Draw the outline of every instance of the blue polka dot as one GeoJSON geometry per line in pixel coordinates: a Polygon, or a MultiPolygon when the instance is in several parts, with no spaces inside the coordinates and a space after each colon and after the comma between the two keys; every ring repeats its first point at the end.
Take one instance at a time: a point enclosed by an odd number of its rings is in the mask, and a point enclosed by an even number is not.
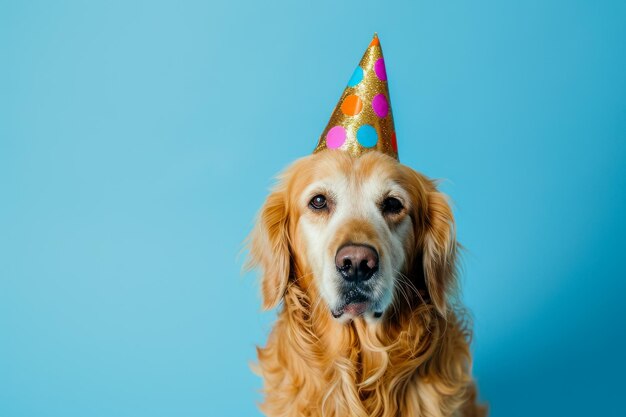
{"type": "Polygon", "coordinates": [[[348,83],[348,87],[353,87],[357,85],[362,81],[363,77],[363,69],[359,66],[357,66],[354,71],[348,83]]]}
{"type": "Polygon", "coordinates": [[[371,125],[367,124],[360,127],[357,131],[357,139],[360,144],[365,147],[370,148],[376,145],[378,140],[378,136],[375,128],[371,125]]]}

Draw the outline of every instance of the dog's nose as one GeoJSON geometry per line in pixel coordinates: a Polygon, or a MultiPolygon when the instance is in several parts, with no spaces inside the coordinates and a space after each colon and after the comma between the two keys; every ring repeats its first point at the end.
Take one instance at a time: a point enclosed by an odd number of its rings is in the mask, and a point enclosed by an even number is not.
{"type": "Polygon", "coordinates": [[[371,278],[378,269],[378,265],[379,261],[377,252],[369,246],[363,245],[346,245],[339,249],[335,258],[336,267],[344,279],[350,282],[357,281],[365,281],[371,278]]]}

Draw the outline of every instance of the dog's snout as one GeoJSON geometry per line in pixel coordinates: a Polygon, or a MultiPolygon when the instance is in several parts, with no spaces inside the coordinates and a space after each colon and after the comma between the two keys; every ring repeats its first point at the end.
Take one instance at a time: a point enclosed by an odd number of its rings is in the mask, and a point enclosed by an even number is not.
{"type": "Polygon", "coordinates": [[[352,282],[357,282],[369,280],[378,269],[379,260],[378,253],[372,247],[364,245],[347,245],[340,248],[337,252],[335,259],[336,268],[345,280],[352,282]]]}

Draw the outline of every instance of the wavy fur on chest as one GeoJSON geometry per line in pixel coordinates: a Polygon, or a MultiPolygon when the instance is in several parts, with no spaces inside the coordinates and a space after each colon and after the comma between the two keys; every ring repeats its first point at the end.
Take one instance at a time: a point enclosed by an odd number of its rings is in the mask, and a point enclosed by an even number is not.
{"type": "Polygon", "coordinates": [[[402,416],[483,416],[483,410],[475,405],[475,387],[470,375],[469,328],[451,311],[445,321],[431,305],[424,304],[409,312],[396,311],[394,316],[376,326],[367,326],[363,320],[357,320],[348,325],[337,325],[318,304],[311,307],[307,294],[292,284],[286,293],[283,307],[265,348],[258,348],[259,370],[265,381],[264,390],[266,397],[261,409],[269,416],[381,417],[402,416]]]}

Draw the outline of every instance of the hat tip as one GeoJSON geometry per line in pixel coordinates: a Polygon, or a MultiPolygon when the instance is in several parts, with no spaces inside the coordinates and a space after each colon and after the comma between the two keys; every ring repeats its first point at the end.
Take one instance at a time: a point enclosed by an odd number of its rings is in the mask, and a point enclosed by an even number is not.
{"type": "Polygon", "coordinates": [[[380,42],[378,38],[377,32],[374,32],[374,35],[372,40],[369,45],[370,47],[373,46],[379,46],[380,44],[380,42]]]}

